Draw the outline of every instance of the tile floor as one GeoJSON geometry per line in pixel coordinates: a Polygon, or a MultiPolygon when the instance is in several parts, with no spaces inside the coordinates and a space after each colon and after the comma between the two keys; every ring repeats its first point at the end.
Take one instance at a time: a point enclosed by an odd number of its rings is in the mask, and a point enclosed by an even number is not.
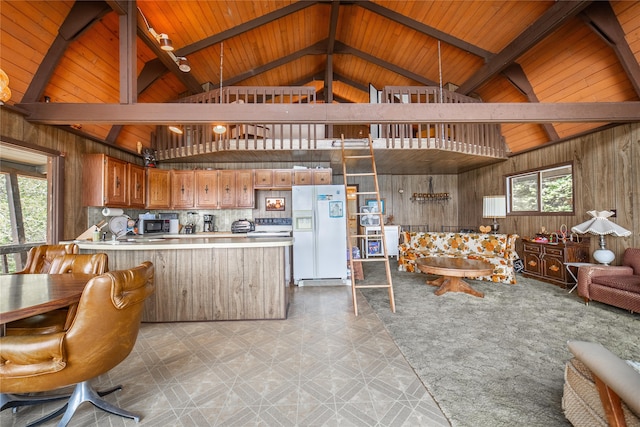
{"type": "MultiPolygon", "coordinates": [[[[448,421],[406,361],[364,298],[359,298],[359,317],[354,317],[349,286],[307,286],[292,288],[289,318],[284,321],[250,321],[143,324],[135,349],[125,362],[93,382],[98,388],[121,384],[125,387],[106,398],[111,402],[142,415],[140,425],[155,426],[451,426],[448,421]]],[[[134,426],[136,422],[98,411],[89,404],[83,404],[71,421],[70,426],[134,426]]],[[[7,409],[0,414],[0,423],[3,427],[22,426],[54,408],[56,403],[19,409],[16,414],[7,409]]],[[[56,425],[57,419],[44,425],[56,425]]]]}

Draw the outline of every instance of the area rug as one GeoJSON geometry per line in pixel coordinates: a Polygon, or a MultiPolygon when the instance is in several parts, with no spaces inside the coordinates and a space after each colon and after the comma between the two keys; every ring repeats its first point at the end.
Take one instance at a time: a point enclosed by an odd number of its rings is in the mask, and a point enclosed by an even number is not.
{"type": "MultiPolygon", "coordinates": [[[[424,284],[425,280],[436,277],[417,273],[399,272],[392,266],[396,313],[391,313],[387,289],[362,289],[361,293],[381,320],[408,361],[440,406],[454,427],[513,426],[569,426],[561,407],[564,365],[571,355],[566,346],[568,339],[599,342],[623,359],[640,360],[640,315],[595,302],[587,307],[575,293],[547,283],[519,276],[516,285],[467,280],[475,289],[485,293],[484,299],[460,293],[448,293],[441,296],[434,295],[435,287],[424,284]]],[[[385,276],[383,263],[366,263],[364,280],[357,283],[379,283],[385,276]]]]}

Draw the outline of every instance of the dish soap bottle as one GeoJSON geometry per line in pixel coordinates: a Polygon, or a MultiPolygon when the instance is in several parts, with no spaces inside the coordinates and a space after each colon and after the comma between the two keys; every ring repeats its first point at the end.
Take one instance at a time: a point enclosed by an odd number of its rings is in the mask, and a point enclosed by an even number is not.
{"type": "Polygon", "coordinates": [[[94,231],[93,234],[93,240],[94,242],[98,242],[100,239],[100,231],[98,227],[96,226],[94,231]]]}

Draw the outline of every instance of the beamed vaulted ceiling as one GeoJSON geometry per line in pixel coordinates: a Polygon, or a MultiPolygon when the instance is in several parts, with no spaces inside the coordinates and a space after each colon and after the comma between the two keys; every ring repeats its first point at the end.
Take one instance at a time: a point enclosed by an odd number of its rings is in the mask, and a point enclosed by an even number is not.
{"type": "MultiPolygon", "coordinates": [[[[640,2],[630,1],[250,1],[1,1],[0,67],[9,75],[12,98],[6,103],[28,113],[27,120],[58,125],[80,124],[82,134],[133,151],[138,140],[147,146],[155,124],[171,113],[179,121],[202,122],[213,116],[248,122],[250,105],[218,109],[214,106],[195,114],[180,104],[164,105],[186,95],[216,88],[222,86],[314,86],[323,105],[311,118],[314,122],[363,124],[376,115],[369,107],[369,87],[455,85],[457,93],[479,97],[485,104],[466,104],[450,110],[418,109],[413,114],[430,121],[500,122],[508,150],[514,154],[595,130],[612,123],[640,120],[640,2]],[[147,29],[144,18],[157,33],[167,34],[173,43],[175,56],[188,58],[192,71],[183,74],[147,29]]],[[[284,111],[265,111],[264,123],[283,121],[287,117],[303,122],[307,110],[284,111]]],[[[388,111],[387,120],[401,123],[406,110],[388,111]]]]}

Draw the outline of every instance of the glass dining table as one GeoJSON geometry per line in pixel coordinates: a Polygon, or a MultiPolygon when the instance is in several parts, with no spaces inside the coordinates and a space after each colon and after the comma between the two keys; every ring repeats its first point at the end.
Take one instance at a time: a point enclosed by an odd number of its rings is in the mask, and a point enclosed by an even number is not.
{"type": "Polygon", "coordinates": [[[96,275],[90,274],[67,273],[69,274],[20,274],[0,275],[0,322],[3,331],[6,323],[43,313],[77,303],[88,281],[96,275]]]}

